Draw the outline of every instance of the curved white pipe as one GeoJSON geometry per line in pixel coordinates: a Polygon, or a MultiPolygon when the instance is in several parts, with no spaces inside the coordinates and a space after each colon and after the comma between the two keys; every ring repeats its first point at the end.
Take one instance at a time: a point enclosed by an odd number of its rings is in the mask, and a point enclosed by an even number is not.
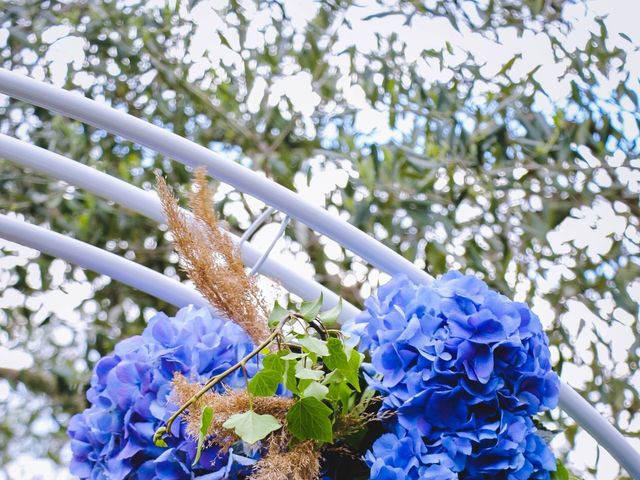
{"type": "MultiPolygon", "coordinates": [[[[58,154],[0,133],[0,158],[5,158],[20,165],[46,174],[92,192],[101,197],[108,199],[159,223],[165,223],[165,218],[160,201],[154,192],[148,192],[107,174],[58,154]]],[[[316,299],[322,294],[324,308],[329,309],[336,305],[340,299],[335,293],[311,279],[288,267],[286,262],[278,260],[278,256],[270,255],[258,267],[259,272],[276,280],[289,291],[306,300],[316,299]]],[[[254,266],[262,261],[263,252],[249,242],[243,242],[240,246],[243,259],[247,265],[254,266]]],[[[343,307],[339,320],[345,320],[358,314],[359,310],[348,302],[343,301],[343,307]]],[[[232,240],[237,243],[240,241],[237,236],[229,233],[232,240]]]]}
{"type": "Polygon", "coordinates": [[[560,387],[561,408],[594,438],[626,469],[628,474],[636,480],[640,479],[640,458],[639,454],[622,434],[600,415],[594,415],[594,407],[585,400],[581,395],[563,382],[560,387]]]}
{"type": "Polygon", "coordinates": [[[267,207],[252,223],[243,233],[239,240],[239,245],[241,245],[251,237],[270,215],[276,211],[273,207],[267,207]]]}
{"type": "MultiPolygon", "coordinates": [[[[431,281],[432,277],[398,254],[358,229],[291,191],[236,163],[227,161],[206,148],[152,124],[82,96],[4,69],[0,69],[0,91],[14,97],[46,108],[116,134],[157,151],[188,165],[205,165],[211,174],[306,224],[318,232],[326,235],[379,268],[392,274],[403,273],[413,280],[420,283],[431,281]]],[[[567,393],[573,390],[565,384],[560,392],[560,407],[577,420],[587,418],[593,437],[608,450],[631,475],[640,480],[640,456],[637,452],[630,456],[618,447],[624,442],[630,450],[634,451],[618,430],[601,416],[592,406],[583,412],[574,401],[576,397],[567,393]]]]}
{"type": "Polygon", "coordinates": [[[202,307],[210,307],[207,301],[190,287],[148,268],[114,254],[72,238],[29,223],[17,220],[0,213],[0,237],[38,250],[47,254],[63,259],[80,266],[106,275],[114,279],[165,301],[176,306],[181,307],[192,304],[202,307]]]}
{"type": "Polygon", "coordinates": [[[271,242],[258,260],[253,266],[250,271],[250,275],[254,275],[259,272],[260,269],[270,254],[278,240],[283,236],[286,228],[289,223],[290,219],[288,216],[285,216],[276,234],[271,242]]]}
{"type": "Polygon", "coordinates": [[[213,176],[251,195],[295,219],[303,222],[316,231],[326,235],[379,268],[390,273],[403,273],[417,282],[423,283],[432,279],[430,275],[414,266],[411,262],[347,222],[342,222],[333,215],[288,189],[237,163],[228,161],[210,150],[162,128],[73,92],[64,90],[5,69],[0,69],[0,91],[11,96],[79,120],[145,146],[190,166],[204,165],[213,176]]]}

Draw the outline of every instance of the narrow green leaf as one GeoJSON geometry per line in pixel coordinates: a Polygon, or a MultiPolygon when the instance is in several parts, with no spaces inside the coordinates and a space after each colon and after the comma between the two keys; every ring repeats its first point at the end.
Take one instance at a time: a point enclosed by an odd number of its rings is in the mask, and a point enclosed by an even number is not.
{"type": "Polygon", "coordinates": [[[214,412],[212,407],[208,406],[204,406],[202,412],[202,416],[200,430],[200,434],[206,436],[209,429],[211,425],[213,418],[213,414],[214,412]]]}
{"type": "Polygon", "coordinates": [[[195,466],[199,462],[204,445],[205,440],[210,426],[213,419],[213,408],[209,406],[204,406],[202,410],[201,421],[199,432],[199,436],[197,446],[196,455],[192,466],[195,466]]]}
{"type": "Polygon", "coordinates": [[[279,421],[273,416],[268,414],[264,415],[258,414],[252,410],[243,413],[232,415],[223,425],[224,428],[231,429],[244,441],[250,444],[254,444],[258,441],[263,439],[270,433],[281,428],[279,421]]]}
{"type": "Polygon", "coordinates": [[[168,446],[163,437],[166,432],[166,428],[167,427],[163,426],[159,428],[158,428],[156,432],[154,434],[153,441],[156,446],[165,448],[168,447],[168,446]]]}
{"type": "Polygon", "coordinates": [[[498,75],[503,75],[507,73],[513,66],[516,60],[520,59],[523,56],[520,54],[516,54],[508,61],[503,65],[501,69],[498,73],[498,75]]]}
{"type": "Polygon", "coordinates": [[[329,417],[333,411],[318,399],[313,397],[303,397],[293,405],[287,415],[287,421],[288,427],[292,434],[300,440],[312,439],[321,442],[329,442],[333,441],[332,423],[329,417]]]}
{"type": "Polygon", "coordinates": [[[570,476],[568,471],[564,466],[560,460],[558,460],[557,463],[556,471],[552,473],[552,480],[569,480],[570,476]]]}
{"type": "Polygon", "coordinates": [[[631,43],[633,43],[633,40],[626,34],[622,32],[618,32],[618,35],[627,41],[631,43]]]}
{"type": "Polygon", "coordinates": [[[218,36],[222,44],[228,48],[233,50],[230,43],[224,35],[219,31],[218,32],[218,36]]]}

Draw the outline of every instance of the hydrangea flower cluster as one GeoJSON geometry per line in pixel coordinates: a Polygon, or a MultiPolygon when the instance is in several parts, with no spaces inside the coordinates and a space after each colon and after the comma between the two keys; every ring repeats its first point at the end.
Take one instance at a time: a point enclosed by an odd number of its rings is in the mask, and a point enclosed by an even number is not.
{"type": "MultiPolygon", "coordinates": [[[[73,454],[71,473],[83,479],[101,480],[136,479],[193,479],[212,480],[231,478],[256,460],[232,453],[223,456],[214,448],[205,449],[195,467],[196,442],[186,436],[184,423],[175,421],[171,437],[167,439],[169,449],[154,446],[153,434],[178,407],[169,403],[171,380],[176,372],[190,378],[204,381],[230,367],[252,350],[252,343],[240,327],[212,314],[206,309],[187,307],[180,310],[173,319],[160,312],[152,318],[142,334],[122,341],[116,345],[114,353],[101,359],[95,367],[87,395],[91,407],[72,418],[68,429],[73,454]]],[[[233,388],[245,387],[241,371],[225,378],[225,383],[233,388]]],[[[254,375],[256,367],[255,363],[247,366],[249,375],[254,375]]]]}
{"type": "Polygon", "coordinates": [[[365,457],[373,479],[507,479],[511,480],[548,479],[555,468],[554,457],[545,443],[537,434],[531,415],[557,406],[560,382],[551,369],[548,341],[538,318],[526,305],[512,301],[492,290],[481,280],[452,271],[429,285],[417,285],[403,277],[393,278],[366,301],[366,310],[346,328],[359,339],[359,350],[369,352],[371,360],[368,382],[385,397],[381,409],[393,409],[396,413],[389,432],[378,439],[365,457]]]}

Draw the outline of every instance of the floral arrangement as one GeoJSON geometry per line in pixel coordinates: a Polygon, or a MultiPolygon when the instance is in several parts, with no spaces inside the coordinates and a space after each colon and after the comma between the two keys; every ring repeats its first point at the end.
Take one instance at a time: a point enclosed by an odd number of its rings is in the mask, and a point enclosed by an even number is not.
{"type": "Polygon", "coordinates": [[[190,214],[183,211],[162,179],[158,178],[158,189],[183,267],[213,309],[182,308],[173,318],[157,313],[141,335],[120,342],[113,353],[96,363],[87,397],[90,407],[72,419],[68,428],[73,452],[72,473],[82,479],[251,479],[255,480],[364,479],[549,479],[556,470],[555,458],[537,430],[534,414],[556,407],[560,383],[551,369],[547,339],[537,317],[523,304],[511,301],[475,277],[452,272],[428,285],[417,285],[403,277],[394,278],[367,300],[365,311],[340,329],[334,328],[341,307],[321,312],[322,299],[268,308],[254,279],[246,273],[237,250],[208,208],[211,196],[203,171],[197,170],[190,214]]]}

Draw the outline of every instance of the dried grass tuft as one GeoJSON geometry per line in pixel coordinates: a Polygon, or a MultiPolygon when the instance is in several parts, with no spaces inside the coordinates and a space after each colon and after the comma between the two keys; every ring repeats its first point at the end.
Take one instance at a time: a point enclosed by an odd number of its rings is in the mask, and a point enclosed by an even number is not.
{"type": "Polygon", "coordinates": [[[254,278],[246,272],[238,249],[220,225],[214,211],[210,206],[212,201],[212,192],[207,184],[206,171],[202,166],[195,170],[194,179],[195,191],[189,196],[189,203],[193,216],[189,215],[179,207],[177,199],[160,174],[156,175],[157,189],[167,220],[168,225],[174,237],[174,243],[181,260],[181,266],[200,292],[214,307],[243,328],[256,344],[263,340],[269,335],[267,323],[268,309],[254,278]]]}
{"type": "MultiPolygon", "coordinates": [[[[286,427],[286,415],[295,401],[289,398],[275,396],[271,397],[253,397],[253,409],[257,414],[270,414],[277,418],[284,427],[268,435],[263,444],[266,453],[262,459],[257,462],[250,478],[252,480],[317,480],[320,472],[320,453],[314,441],[308,441],[290,446],[292,438],[286,427]]],[[[226,453],[234,444],[240,440],[232,430],[225,429],[223,425],[231,415],[246,412],[249,408],[249,396],[245,390],[228,390],[222,394],[209,391],[182,415],[187,424],[187,434],[196,440],[200,432],[202,410],[206,406],[212,407],[214,414],[208,433],[209,437],[206,443],[207,447],[214,445],[221,449],[221,454],[226,453]]],[[[193,396],[203,385],[189,381],[184,375],[176,374],[172,382],[173,386],[170,401],[180,405],[193,396]]]]}
{"type": "Polygon", "coordinates": [[[316,445],[313,441],[307,441],[294,445],[289,451],[283,452],[272,449],[270,449],[268,454],[255,464],[253,473],[250,478],[252,480],[315,480],[319,478],[320,472],[320,454],[316,445]]]}
{"type": "MultiPolygon", "coordinates": [[[[208,445],[217,445],[224,453],[239,439],[232,430],[225,429],[223,425],[229,417],[237,413],[243,413],[249,410],[249,396],[246,390],[228,390],[222,394],[211,391],[206,393],[182,415],[187,424],[187,434],[196,440],[199,436],[201,421],[202,411],[205,406],[210,406],[214,413],[212,422],[207,433],[211,436],[208,445]]],[[[270,414],[277,418],[282,425],[286,425],[286,415],[293,404],[293,399],[282,397],[275,396],[271,397],[253,397],[253,410],[259,414],[270,414]]],[[[183,404],[201,389],[201,384],[190,382],[184,375],[176,374],[173,379],[172,386],[171,402],[178,405],[183,404]]],[[[285,448],[289,440],[284,428],[270,435],[268,439],[268,448],[285,448]]]]}

